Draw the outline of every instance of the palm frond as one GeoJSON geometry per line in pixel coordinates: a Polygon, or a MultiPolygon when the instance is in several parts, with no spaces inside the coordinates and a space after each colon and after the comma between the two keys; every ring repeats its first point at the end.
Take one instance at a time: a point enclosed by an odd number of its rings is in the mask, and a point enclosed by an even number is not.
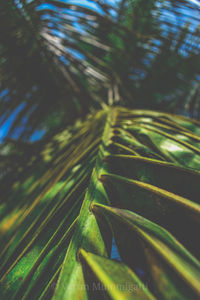
{"type": "Polygon", "coordinates": [[[200,123],[186,118],[166,113],[138,110],[133,110],[117,107],[97,112],[82,122],[77,122],[71,129],[67,129],[40,143],[37,149],[22,166],[16,167],[13,173],[11,169],[1,177],[1,193],[2,197],[0,209],[1,255],[1,299],[105,299],[149,299],[198,299],[200,294],[198,281],[200,273],[199,241],[198,237],[200,207],[198,198],[200,172],[200,123]],[[119,253],[117,261],[112,258],[113,248],[114,240],[119,253]]]}
{"type": "Polygon", "coordinates": [[[92,106],[100,107],[100,105],[88,87],[88,78],[94,81],[96,85],[105,81],[106,75],[98,71],[98,68],[87,65],[88,58],[93,61],[95,65],[99,64],[98,59],[85,51],[79,50],[79,40],[84,45],[91,44],[105,52],[107,48],[92,35],[86,32],[88,27],[92,27],[100,15],[92,10],[59,1],[50,1],[46,4],[42,1],[18,1],[10,0],[4,2],[1,6],[1,30],[0,49],[1,61],[0,68],[1,84],[0,88],[1,92],[1,107],[0,116],[2,125],[12,114],[14,119],[10,127],[8,134],[14,137],[25,139],[29,138],[36,129],[50,130],[62,125],[72,124],[77,117],[85,116],[89,111],[92,106]],[[85,20],[84,26],[78,25],[81,20],[85,20]]]}

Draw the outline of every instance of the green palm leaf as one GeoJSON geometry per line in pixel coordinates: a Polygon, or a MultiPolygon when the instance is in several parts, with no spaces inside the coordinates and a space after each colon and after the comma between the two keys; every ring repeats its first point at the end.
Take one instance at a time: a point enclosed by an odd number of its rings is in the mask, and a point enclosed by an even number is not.
{"type": "MultiPolygon", "coordinates": [[[[198,238],[200,209],[198,195],[199,191],[200,167],[200,124],[196,121],[170,114],[150,111],[132,110],[116,107],[97,112],[82,122],[78,122],[73,126],[38,144],[35,151],[31,151],[23,166],[16,161],[14,169],[7,162],[7,170],[1,179],[2,197],[0,209],[1,255],[0,273],[1,279],[1,299],[151,299],[199,299],[200,291],[199,281],[200,271],[199,242],[198,238]],[[117,261],[113,259],[113,246],[114,240],[119,253],[117,261]]],[[[13,160],[19,156],[11,152],[13,160]]]]}

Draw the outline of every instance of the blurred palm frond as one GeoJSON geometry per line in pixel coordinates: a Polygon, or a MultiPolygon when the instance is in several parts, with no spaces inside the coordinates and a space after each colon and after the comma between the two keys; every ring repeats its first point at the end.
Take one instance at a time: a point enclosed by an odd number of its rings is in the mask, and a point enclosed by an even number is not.
{"type": "Polygon", "coordinates": [[[199,22],[200,18],[198,6],[190,1],[127,0],[113,2],[108,0],[100,1],[65,1],[58,0],[42,1],[10,0],[2,3],[0,10],[1,17],[0,54],[1,58],[0,65],[0,121],[2,125],[9,121],[8,136],[24,139],[30,139],[36,130],[47,132],[73,123],[76,118],[84,116],[93,109],[99,108],[105,104],[112,105],[118,104],[135,108],[146,108],[163,110],[180,113],[199,118],[199,107],[200,103],[198,90],[200,74],[200,60],[199,53],[200,37],[199,22]]]}

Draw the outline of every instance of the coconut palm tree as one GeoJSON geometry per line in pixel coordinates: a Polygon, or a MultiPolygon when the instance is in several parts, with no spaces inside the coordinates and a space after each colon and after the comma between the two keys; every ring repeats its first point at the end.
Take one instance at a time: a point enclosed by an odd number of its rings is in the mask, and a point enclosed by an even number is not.
{"type": "Polygon", "coordinates": [[[3,1],[0,12],[1,16],[0,54],[1,98],[0,114],[2,124],[9,123],[8,134],[1,147],[0,258],[0,299],[118,299],[199,299],[200,293],[199,279],[200,265],[198,232],[200,207],[198,197],[200,172],[200,122],[170,113],[180,111],[197,116],[198,98],[198,8],[189,1],[118,1],[114,4],[109,1],[93,1],[84,5],[59,0],[41,1],[10,1],[3,1]],[[149,108],[166,110],[164,112],[154,111],[149,108]]]}

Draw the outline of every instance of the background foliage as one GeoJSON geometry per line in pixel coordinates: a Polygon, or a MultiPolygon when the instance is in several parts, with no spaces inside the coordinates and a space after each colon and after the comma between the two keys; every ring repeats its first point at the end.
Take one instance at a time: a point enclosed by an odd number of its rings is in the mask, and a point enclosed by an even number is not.
{"type": "Polygon", "coordinates": [[[8,132],[8,136],[25,140],[38,138],[46,132],[72,123],[78,117],[84,117],[88,112],[101,107],[106,103],[110,105],[118,104],[136,108],[148,108],[182,113],[199,118],[199,24],[199,7],[191,1],[155,1],[131,0],[109,1],[61,1],[57,0],[43,1],[29,1],[9,0],[2,2],[0,12],[1,16],[0,51],[1,60],[0,65],[1,91],[0,120],[5,129],[4,137],[8,132]]]}

